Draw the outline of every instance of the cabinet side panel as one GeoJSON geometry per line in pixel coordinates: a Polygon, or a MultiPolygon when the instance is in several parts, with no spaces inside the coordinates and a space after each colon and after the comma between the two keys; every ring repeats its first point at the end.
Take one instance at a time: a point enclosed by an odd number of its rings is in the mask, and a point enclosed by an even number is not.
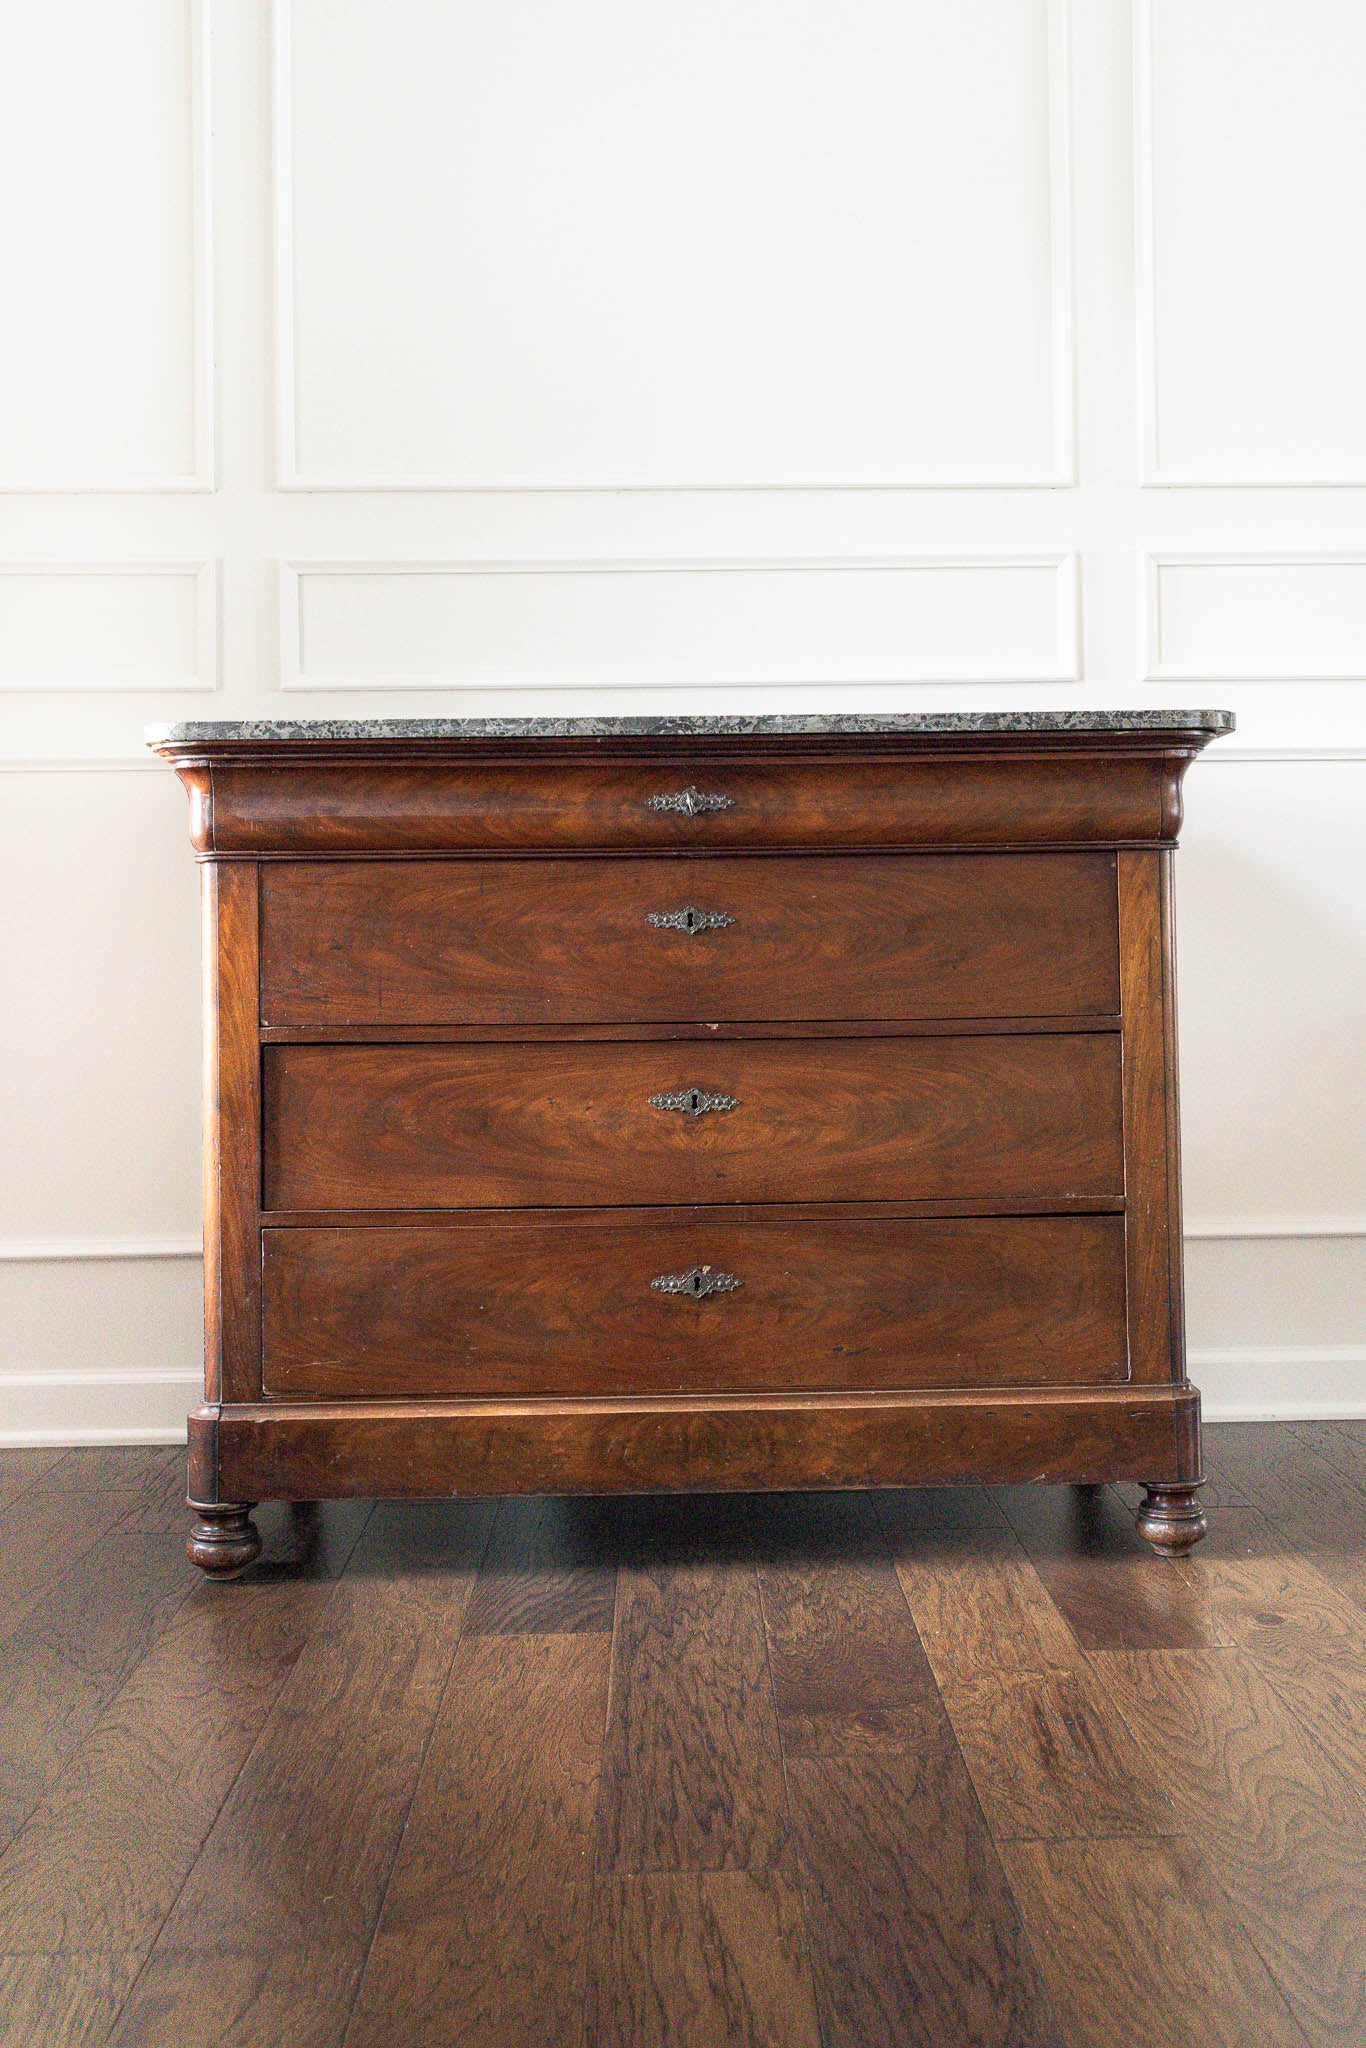
{"type": "Polygon", "coordinates": [[[1177,1012],[1174,879],[1175,851],[1168,850],[1156,856],[1161,876],[1164,1034],[1167,1124],[1168,1207],[1168,1274],[1173,1375],[1179,1381],[1186,1376],[1186,1349],[1184,1263],[1177,1012]]]}
{"type": "Polygon", "coordinates": [[[1168,1064],[1172,1052],[1164,897],[1168,883],[1162,854],[1126,850],[1118,855],[1121,976],[1126,1223],[1130,1374],[1135,1384],[1183,1380],[1179,1309],[1179,1212],[1175,1205],[1175,1095],[1168,1064]]]}
{"type": "Polygon", "coordinates": [[[260,1119],[258,961],[258,868],[254,862],[226,862],[206,868],[206,1214],[206,1400],[251,1400],[260,1393],[259,1166],[260,1119]]]}
{"type": "Polygon", "coordinates": [[[204,1397],[206,1404],[221,1400],[221,1281],[220,1210],[221,1164],[219,1150],[220,1117],[218,908],[220,871],[210,863],[200,866],[201,918],[203,1135],[202,1140],[203,1197],[204,1397]]]}

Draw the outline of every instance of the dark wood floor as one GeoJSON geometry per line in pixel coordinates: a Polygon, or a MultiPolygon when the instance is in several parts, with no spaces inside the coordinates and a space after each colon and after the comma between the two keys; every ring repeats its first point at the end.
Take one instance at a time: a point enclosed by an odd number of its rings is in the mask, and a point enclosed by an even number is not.
{"type": "Polygon", "coordinates": [[[1181,1565],[1153,1558],[1132,1534],[1129,1491],[1001,1490],[643,1502],[361,1503],[260,1511],[266,1555],[236,1586],[207,1586],[184,1564],[181,1455],[158,1450],[0,1453],[0,2043],[174,2048],[711,2048],[1034,2048],[1037,2043],[1233,2048],[1366,2043],[1366,1423],[1211,1428],[1211,1539],[1181,1565]]]}

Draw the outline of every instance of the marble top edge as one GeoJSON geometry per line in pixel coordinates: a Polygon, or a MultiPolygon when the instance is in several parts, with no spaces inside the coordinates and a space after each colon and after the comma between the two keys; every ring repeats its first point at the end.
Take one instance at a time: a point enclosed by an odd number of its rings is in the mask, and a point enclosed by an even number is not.
{"type": "Polygon", "coordinates": [[[915,734],[1113,733],[1172,730],[1225,734],[1235,729],[1232,711],[1161,708],[1129,710],[1063,710],[1019,712],[780,714],[749,716],[666,716],[188,721],[146,726],[145,737],[148,746],[308,741],[513,740],[548,738],[588,738],[915,734]]]}

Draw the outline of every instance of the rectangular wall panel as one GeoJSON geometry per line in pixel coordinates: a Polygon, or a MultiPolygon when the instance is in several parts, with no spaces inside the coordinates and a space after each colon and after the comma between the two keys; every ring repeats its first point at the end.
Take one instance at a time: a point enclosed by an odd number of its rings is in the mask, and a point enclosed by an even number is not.
{"type": "Polygon", "coordinates": [[[129,561],[100,563],[0,563],[0,692],[96,691],[205,691],[217,688],[217,577],[214,563],[129,561]]]}
{"type": "Polygon", "coordinates": [[[910,559],[878,562],[295,563],[282,565],[283,686],[299,690],[660,686],[685,684],[890,683],[902,681],[1068,681],[1078,675],[1075,557],[910,559]]]}
{"type": "Polygon", "coordinates": [[[365,0],[279,0],[276,110],[282,482],[302,488],[717,487],[1061,483],[1072,478],[1072,398],[1065,0],[880,0],[794,11],[787,0],[741,0],[722,8],[679,7],[674,0],[365,0]]]}
{"type": "Polygon", "coordinates": [[[0,46],[0,261],[7,310],[0,326],[0,487],[14,492],[211,489],[213,452],[208,165],[207,0],[127,0],[120,6],[91,6],[87,0],[44,0],[5,7],[0,46]]]}
{"type": "MultiPolygon", "coordinates": [[[[1277,1230],[1361,1231],[1366,1214],[1366,1090],[1361,1081],[1366,1029],[1366,766],[1361,762],[1243,762],[1220,770],[1214,751],[1191,768],[1176,885],[1185,1220],[1189,1233],[1277,1230]]],[[[1341,1341],[1365,1337],[1359,1296],[1341,1341]]],[[[1266,1343],[1291,1341],[1267,1329],[1266,1343]]]]}
{"type": "MultiPolygon", "coordinates": [[[[120,1244],[193,1240],[200,1224],[199,1102],[200,1082],[198,879],[186,838],[186,797],[160,763],[161,773],[4,771],[0,781],[0,1248],[87,1239],[120,1244]]],[[[0,1315],[0,1370],[29,1366],[0,1315]]],[[[162,1359],[133,1355],[127,1365],[161,1364],[162,1359]]]]}
{"type": "Polygon", "coordinates": [[[1264,680],[1315,681],[1366,679],[1366,553],[1315,557],[1292,555],[1166,555],[1148,558],[1148,676],[1154,679],[1228,681],[1264,680]]]}
{"type": "Polygon", "coordinates": [[[1156,483],[1366,483],[1366,407],[1362,403],[1361,365],[1366,356],[1366,236],[1361,221],[1366,186],[1366,10],[1351,0],[1137,0],[1139,302],[1146,481],[1156,483]]]}

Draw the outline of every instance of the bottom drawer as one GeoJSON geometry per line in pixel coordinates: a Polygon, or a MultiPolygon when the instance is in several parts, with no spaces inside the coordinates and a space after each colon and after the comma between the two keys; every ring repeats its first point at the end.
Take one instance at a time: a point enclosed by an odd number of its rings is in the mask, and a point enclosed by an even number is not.
{"type": "Polygon", "coordinates": [[[1123,1219],[1117,1215],[926,1220],[910,1218],[730,1219],[700,1211],[681,1220],[601,1221],[575,1216],[487,1220],[456,1226],[278,1227],[263,1231],[263,1370],[267,1394],[341,1396],[549,1396],[1030,1386],[1115,1382],[1127,1377],[1123,1219]]]}

